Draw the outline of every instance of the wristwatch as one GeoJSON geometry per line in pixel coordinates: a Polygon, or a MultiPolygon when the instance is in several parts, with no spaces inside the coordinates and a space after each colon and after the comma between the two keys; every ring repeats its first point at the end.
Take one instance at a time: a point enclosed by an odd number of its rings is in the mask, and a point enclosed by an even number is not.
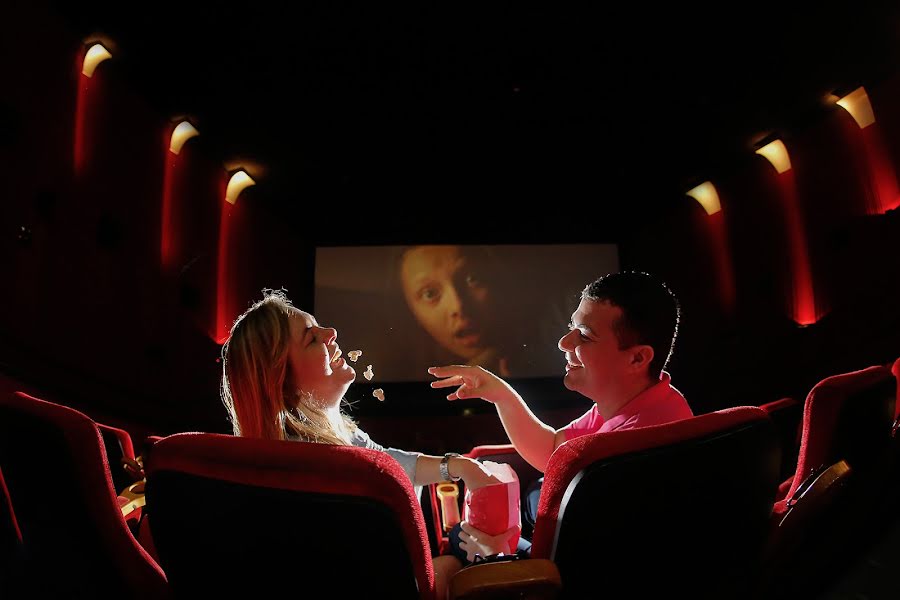
{"type": "Polygon", "coordinates": [[[455,482],[460,480],[460,477],[454,477],[450,475],[449,468],[449,462],[450,458],[455,457],[460,457],[461,455],[457,453],[450,452],[445,454],[441,461],[439,465],[439,469],[440,475],[444,481],[451,481],[455,482]]]}

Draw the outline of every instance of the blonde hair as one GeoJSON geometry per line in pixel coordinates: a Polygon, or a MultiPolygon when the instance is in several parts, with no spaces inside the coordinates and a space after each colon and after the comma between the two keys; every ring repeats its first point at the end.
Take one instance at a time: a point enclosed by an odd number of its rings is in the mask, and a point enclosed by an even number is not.
{"type": "Polygon", "coordinates": [[[254,304],[236,320],[222,349],[222,365],[221,398],[229,414],[234,434],[239,436],[277,440],[295,439],[338,445],[349,445],[356,426],[348,416],[342,414],[342,425],[339,430],[331,424],[325,413],[311,394],[303,394],[295,387],[302,382],[295,382],[288,357],[291,342],[290,317],[295,308],[282,290],[263,290],[264,298],[254,304]]]}

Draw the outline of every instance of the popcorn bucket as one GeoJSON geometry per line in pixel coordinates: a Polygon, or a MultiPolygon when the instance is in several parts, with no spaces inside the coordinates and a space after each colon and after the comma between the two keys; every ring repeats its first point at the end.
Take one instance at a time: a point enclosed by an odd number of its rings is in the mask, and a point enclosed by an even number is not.
{"type": "Polygon", "coordinates": [[[491,474],[499,479],[500,483],[485,486],[473,491],[466,490],[464,508],[464,519],[477,529],[491,535],[499,535],[514,526],[519,529],[509,540],[508,553],[515,553],[521,532],[520,499],[520,489],[518,477],[513,469],[507,464],[486,461],[482,463],[491,474]]]}

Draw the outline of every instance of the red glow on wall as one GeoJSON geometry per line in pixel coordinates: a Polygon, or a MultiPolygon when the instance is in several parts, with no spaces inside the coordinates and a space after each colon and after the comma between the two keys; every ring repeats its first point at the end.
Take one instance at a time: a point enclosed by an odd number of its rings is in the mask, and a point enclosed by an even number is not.
{"type": "Polygon", "coordinates": [[[870,213],[883,214],[890,210],[900,206],[900,194],[896,175],[889,159],[889,154],[877,122],[861,130],[871,182],[873,200],[870,213]]]}
{"type": "Polygon", "coordinates": [[[213,338],[218,344],[223,344],[229,336],[231,315],[227,295],[228,290],[229,254],[229,246],[233,221],[233,217],[238,204],[232,205],[224,200],[227,183],[224,177],[220,184],[220,204],[221,208],[218,241],[216,313],[215,331],[213,338]]]}
{"type": "Polygon", "coordinates": [[[792,318],[797,323],[804,326],[814,324],[818,318],[807,240],[799,205],[793,170],[777,175],[778,186],[781,192],[789,240],[788,244],[790,256],[792,292],[791,305],[792,318]]]}
{"type": "Polygon", "coordinates": [[[736,303],[736,294],[735,281],[725,220],[723,210],[708,216],[712,250],[718,275],[720,301],[724,310],[728,313],[732,313],[736,303]]]}
{"type": "Polygon", "coordinates": [[[83,60],[83,55],[78,66],[79,70],[77,75],[78,87],[76,100],[75,117],[73,159],[74,170],[76,174],[81,174],[85,162],[86,140],[85,126],[91,79],[80,72],[80,64],[83,60]]]}
{"type": "Polygon", "coordinates": [[[180,155],[173,154],[169,149],[169,140],[171,136],[171,131],[167,131],[163,141],[164,161],[164,173],[162,202],[160,251],[161,255],[161,265],[165,271],[171,268],[177,255],[175,247],[175,235],[173,217],[175,175],[180,155]]]}

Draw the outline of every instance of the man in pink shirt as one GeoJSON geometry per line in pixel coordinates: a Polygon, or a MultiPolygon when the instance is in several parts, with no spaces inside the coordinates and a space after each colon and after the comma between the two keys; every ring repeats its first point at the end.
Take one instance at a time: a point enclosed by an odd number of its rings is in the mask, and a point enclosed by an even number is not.
{"type": "MultiPolygon", "coordinates": [[[[479,397],[494,404],[509,438],[521,456],[542,473],[551,455],[564,442],[583,435],[655,425],[692,417],[692,411],[683,396],[670,385],[670,377],[664,370],[673,350],[680,316],[679,302],[666,285],[646,273],[624,272],[604,276],[587,286],[565,334],[558,344],[566,359],[564,386],[593,400],[594,406],[582,416],[564,427],[555,430],[537,418],[520,395],[509,384],[492,373],[476,366],[432,367],[429,372],[440,379],[431,384],[434,388],[459,387],[448,396],[449,400],[479,397]]],[[[488,536],[463,523],[459,547],[466,551],[469,559],[503,545],[507,535],[488,536]]]]}

